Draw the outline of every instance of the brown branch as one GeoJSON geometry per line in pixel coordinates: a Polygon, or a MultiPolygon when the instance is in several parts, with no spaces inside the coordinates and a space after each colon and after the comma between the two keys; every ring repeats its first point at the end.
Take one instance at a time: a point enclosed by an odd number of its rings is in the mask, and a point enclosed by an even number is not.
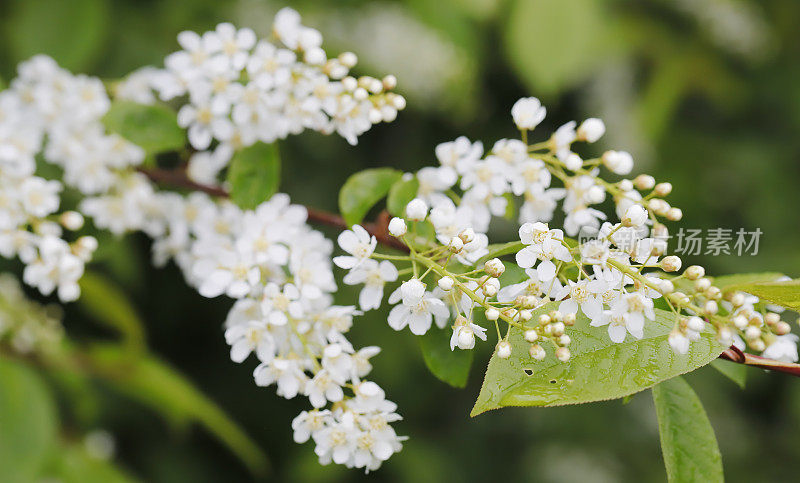
{"type": "MultiPolygon", "coordinates": [[[[212,196],[225,198],[229,197],[229,193],[221,187],[197,183],[189,179],[184,169],[178,169],[170,170],[158,168],[139,168],[138,171],[146,176],[154,183],[204,192],[212,196]]],[[[391,218],[389,212],[383,211],[379,215],[376,221],[362,224],[366,231],[375,237],[378,242],[385,246],[404,252],[409,252],[409,248],[402,242],[388,233],[388,225],[391,218]]],[[[342,216],[322,210],[306,207],[308,214],[308,221],[322,225],[329,226],[343,230],[350,228],[342,216]]]]}
{"type": "MultiPolygon", "coordinates": [[[[157,168],[139,168],[140,172],[156,183],[200,191],[219,197],[229,197],[229,193],[220,187],[196,183],[189,179],[183,169],[169,170],[157,168]]],[[[800,364],[782,362],[746,353],[733,346],[721,353],[719,358],[736,363],[784,373],[800,377],[800,364]]],[[[404,252],[409,252],[409,248],[399,240],[391,236],[388,231],[388,225],[391,218],[390,214],[385,210],[380,213],[375,222],[365,223],[361,225],[383,245],[404,252]]],[[[309,222],[345,230],[349,228],[343,217],[334,213],[307,207],[309,222]]]]}

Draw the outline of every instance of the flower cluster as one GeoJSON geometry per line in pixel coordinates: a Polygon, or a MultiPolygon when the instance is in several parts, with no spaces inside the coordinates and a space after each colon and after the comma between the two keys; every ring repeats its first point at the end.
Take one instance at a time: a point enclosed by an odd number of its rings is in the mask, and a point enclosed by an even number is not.
{"type": "Polygon", "coordinates": [[[44,306],[32,301],[26,297],[18,280],[10,274],[3,272],[0,276],[0,345],[7,345],[14,352],[21,354],[39,354],[51,352],[57,349],[62,339],[63,333],[60,308],[54,305],[44,306]]]}
{"type": "Polygon", "coordinates": [[[521,133],[522,140],[502,139],[484,156],[482,145],[462,137],[436,147],[437,167],[425,167],[415,174],[420,187],[402,217],[392,218],[387,230],[410,248],[408,256],[375,253],[375,240],[359,225],[341,235],[338,245],[351,255],[333,259],[341,268],[350,269],[344,283],[365,285],[360,296],[363,311],[380,307],[384,283],[395,281],[402,274],[412,274],[387,299],[393,306],[387,323],[397,331],[407,327],[416,335],[425,334],[435,322],[440,329],[452,323],[451,349],[473,349],[476,337],[486,341],[485,328],[476,322],[480,311],[485,320],[496,325],[498,340],[496,355],[509,358],[512,350],[497,321],[522,330],[532,359],[543,359],[547,352],[541,344],[552,346],[557,360],[570,360],[568,328],[581,316],[593,327],[605,327],[613,343],[644,337],[645,324],[656,319],[656,306],[669,311],[675,323],[668,342],[677,353],[688,353],[690,343],[710,328],[720,343],[751,349],[776,359],[797,361],[797,340],[776,310],[746,294],[720,290],[705,275],[703,267],[691,266],[680,275],[681,259],[666,254],[669,231],[662,221],[680,221],[683,212],[664,200],[673,187],[648,175],[608,182],[603,172],[626,177],[633,169],[633,158],[624,151],[606,151],[598,157],[585,159],[575,152],[577,142],[594,143],[604,134],[604,122],[595,118],[563,124],[547,140],[529,144],[528,135],[545,119],[546,111],[537,98],[524,98],[513,106],[511,114],[521,133]],[[485,233],[493,216],[506,216],[518,209],[519,240],[489,247],[485,233]],[[617,223],[606,221],[607,215],[594,207],[609,196],[614,200],[617,223]],[[515,253],[514,276],[500,280],[507,267],[497,256],[515,253]],[[563,230],[549,227],[560,201],[564,212],[563,230]],[[550,301],[559,302],[556,310],[534,316],[534,311],[550,301]],[[437,285],[428,290],[426,278],[437,285]]]}

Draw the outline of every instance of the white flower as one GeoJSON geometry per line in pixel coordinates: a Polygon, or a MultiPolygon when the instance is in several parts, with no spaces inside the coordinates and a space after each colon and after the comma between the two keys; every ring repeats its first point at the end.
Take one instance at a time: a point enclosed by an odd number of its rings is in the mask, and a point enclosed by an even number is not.
{"type": "Polygon", "coordinates": [[[460,174],[463,174],[472,169],[475,164],[481,157],[483,153],[483,146],[481,142],[471,143],[466,137],[462,136],[453,141],[440,144],[436,146],[435,151],[436,157],[443,167],[451,169],[460,174]]]}
{"type": "Polygon", "coordinates": [[[422,199],[416,198],[408,203],[405,209],[406,216],[409,220],[416,221],[422,221],[426,218],[428,210],[428,205],[422,199]]]}
{"type": "Polygon", "coordinates": [[[292,428],[294,431],[293,438],[296,443],[303,443],[309,440],[311,436],[324,428],[334,420],[329,410],[323,410],[313,409],[315,410],[301,412],[292,422],[292,428]]]}
{"type": "Polygon", "coordinates": [[[388,228],[389,233],[393,236],[398,237],[405,235],[407,231],[407,227],[405,221],[401,218],[397,217],[393,217],[390,221],[388,228]]]}
{"type": "Polygon", "coordinates": [[[380,263],[374,260],[365,260],[362,264],[352,269],[343,279],[344,283],[349,285],[366,284],[359,294],[359,304],[361,309],[366,311],[379,308],[383,297],[385,283],[397,280],[398,272],[395,266],[390,262],[386,260],[381,261],[380,263]]]}
{"type": "Polygon", "coordinates": [[[281,287],[274,283],[268,283],[264,289],[261,304],[261,309],[267,322],[274,326],[282,326],[287,324],[290,316],[295,319],[300,319],[304,314],[304,310],[300,292],[294,284],[287,284],[281,287]]]}
{"type": "Polygon", "coordinates": [[[341,233],[338,238],[338,245],[345,251],[351,254],[351,256],[339,256],[334,258],[333,261],[339,267],[345,269],[351,269],[357,267],[370,257],[376,248],[377,242],[375,236],[371,236],[364,228],[359,225],[353,225],[352,230],[346,230],[341,233]]]}
{"type": "Polygon", "coordinates": [[[577,313],[578,308],[588,317],[592,320],[602,317],[602,304],[597,296],[604,292],[605,284],[601,281],[584,279],[577,282],[568,279],[569,285],[562,288],[556,295],[556,299],[562,299],[568,296],[570,297],[559,304],[559,311],[565,314],[577,313]]]}
{"type": "Polygon", "coordinates": [[[341,401],[344,396],[341,385],[345,381],[336,379],[326,369],[322,369],[310,380],[306,383],[304,393],[308,397],[311,404],[316,408],[320,408],[326,405],[326,401],[335,402],[341,401]]]}
{"type": "Polygon", "coordinates": [[[676,353],[680,354],[684,354],[688,353],[690,343],[689,339],[682,332],[675,330],[677,331],[672,331],[668,337],[668,341],[670,345],[676,353]]]}
{"type": "Polygon", "coordinates": [[[276,358],[267,363],[261,363],[254,371],[254,377],[256,385],[261,386],[267,386],[277,382],[277,394],[288,399],[294,398],[298,393],[304,389],[308,379],[299,365],[299,361],[295,360],[279,358],[276,358]]]}
{"type": "Polygon", "coordinates": [[[638,204],[634,204],[629,207],[626,211],[623,220],[627,225],[634,227],[639,227],[644,225],[648,218],[648,213],[645,208],[638,204]]]}
{"type": "Polygon", "coordinates": [[[787,334],[780,336],[776,336],[772,343],[763,351],[762,356],[767,358],[785,362],[798,362],[798,354],[797,345],[800,338],[794,334],[787,334]]]}
{"type": "Polygon", "coordinates": [[[456,346],[464,350],[474,349],[476,336],[485,342],[488,339],[485,333],[486,329],[463,318],[464,323],[453,325],[453,333],[450,340],[451,351],[455,349],[456,346]]]}
{"type": "Polygon", "coordinates": [[[250,28],[244,28],[237,30],[231,23],[222,23],[217,25],[216,30],[208,33],[208,40],[219,45],[220,55],[224,56],[230,64],[231,68],[238,71],[244,68],[248,59],[248,51],[256,44],[256,35],[250,28]]]}
{"type": "Polygon", "coordinates": [[[520,296],[525,296],[546,297],[551,298],[562,289],[562,286],[556,277],[546,281],[539,279],[538,271],[530,268],[524,271],[528,278],[520,283],[505,286],[498,291],[497,300],[502,303],[508,303],[513,301],[520,296]]]}
{"type": "Polygon", "coordinates": [[[24,180],[20,187],[20,195],[23,206],[26,212],[35,217],[42,218],[58,210],[60,200],[58,194],[61,189],[61,184],[57,181],[48,181],[42,178],[36,177],[31,177],[24,180]]]}
{"type": "Polygon", "coordinates": [[[233,325],[226,330],[225,335],[226,342],[231,346],[230,356],[234,362],[241,363],[248,357],[251,352],[255,351],[259,360],[263,362],[269,362],[274,356],[274,341],[271,335],[267,331],[266,323],[256,321],[251,321],[247,323],[233,325]]]}
{"type": "Polygon", "coordinates": [[[395,306],[391,311],[388,317],[388,323],[395,330],[399,331],[408,326],[414,335],[423,335],[430,329],[434,316],[438,326],[442,327],[449,316],[449,310],[442,300],[435,297],[429,292],[425,292],[425,286],[418,279],[412,279],[403,283],[390,297],[389,303],[397,303],[402,297],[402,304],[395,306]]]}
{"type": "Polygon", "coordinates": [[[516,262],[522,268],[531,268],[537,260],[541,260],[537,268],[538,278],[543,281],[552,280],[556,275],[558,267],[550,260],[555,259],[566,262],[572,259],[568,249],[563,243],[563,234],[558,230],[550,230],[544,223],[525,223],[519,230],[520,239],[524,244],[528,245],[516,254],[516,262]]]}
{"type": "Polygon", "coordinates": [[[546,108],[542,106],[540,100],[534,97],[520,98],[513,106],[511,111],[514,122],[519,129],[532,130],[546,117],[546,108]]]}

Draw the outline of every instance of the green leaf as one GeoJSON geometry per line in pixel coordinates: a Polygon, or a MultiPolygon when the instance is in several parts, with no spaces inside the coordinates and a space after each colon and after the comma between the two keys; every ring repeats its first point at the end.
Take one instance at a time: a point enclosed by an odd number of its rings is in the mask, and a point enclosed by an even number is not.
{"type": "Polygon", "coordinates": [[[93,457],[80,445],[71,445],[60,448],[57,459],[51,469],[47,473],[47,477],[65,483],[134,483],[134,479],[118,468],[111,462],[93,457]]]}
{"type": "Polygon", "coordinates": [[[6,33],[5,39],[15,61],[20,61],[38,54],[47,54],[54,58],[61,66],[74,71],[83,71],[105,46],[103,41],[108,30],[108,6],[106,0],[16,0],[8,9],[8,15],[3,20],[6,33]]]}
{"type": "Polygon", "coordinates": [[[554,95],[581,80],[602,58],[601,54],[607,30],[608,17],[604,3],[593,0],[518,0],[512,3],[505,29],[505,50],[511,65],[526,84],[531,92],[540,95],[554,95]]]}
{"type": "Polygon", "coordinates": [[[442,329],[433,326],[426,334],[418,337],[425,364],[434,376],[444,382],[454,387],[461,388],[466,386],[473,358],[473,350],[450,349],[450,338],[451,332],[448,328],[442,329]]]}
{"type": "Polygon", "coordinates": [[[715,277],[713,279],[714,285],[718,287],[724,292],[728,292],[738,290],[735,286],[760,282],[772,282],[777,280],[784,276],[783,274],[775,272],[764,272],[762,273],[752,273],[738,274],[715,277]]]}
{"type": "Polygon", "coordinates": [[[397,180],[390,188],[387,199],[387,209],[389,213],[395,216],[403,216],[407,204],[416,197],[419,187],[419,182],[416,176],[411,175],[407,180],[405,174],[401,179],[397,180]]]}
{"type": "Polygon", "coordinates": [[[270,466],[267,457],[258,447],[216,404],[201,393],[195,386],[176,370],[153,356],[131,358],[117,346],[97,346],[85,352],[92,361],[95,368],[103,371],[103,375],[117,390],[163,414],[171,421],[179,423],[197,421],[226,445],[256,474],[265,474],[270,466]]]}
{"type": "Polygon", "coordinates": [[[796,311],[800,311],[800,279],[780,282],[765,282],[741,284],[728,286],[728,291],[733,290],[742,291],[758,297],[763,301],[767,301],[796,311]]]}
{"type": "Polygon", "coordinates": [[[362,171],[350,176],[341,189],[339,195],[339,205],[340,211],[348,226],[360,223],[369,210],[379,201],[387,195],[394,183],[401,179],[403,173],[391,168],[375,168],[362,171]]]}
{"type": "Polygon", "coordinates": [[[78,307],[95,320],[119,332],[123,337],[126,343],[135,348],[142,348],[144,344],[144,324],[124,292],[114,281],[97,272],[87,270],[80,279],[81,296],[77,302],[78,307]]]}
{"type": "Polygon", "coordinates": [[[746,381],[747,369],[745,365],[732,362],[720,359],[713,360],[710,365],[719,372],[728,378],[736,384],[742,389],[745,389],[746,381]]]}
{"type": "MultiPolygon", "coordinates": [[[[637,340],[628,335],[624,343],[617,344],[610,341],[605,327],[589,327],[589,319],[580,312],[574,326],[566,330],[572,340],[570,347],[572,358],[566,364],[555,359],[552,349],[548,350],[548,355],[543,361],[536,361],[528,356],[529,343],[525,342],[520,329],[511,327],[509,339],[513,349],[510,359],[501,359],[494,354],[490,361],[480,394],[471,413],[474,416],[489,410],[510,406],[553,406],[576,404],[620,398],[646,389],[662,381],[704,366],[716,358],[726,348],[717,342],[710,328],[702,333],[700,339],[692,343],[689,353],[685,355],[676,354],[666,341],[674,323],[674,313],[656,309],[656,321],[646,321],[643,339],[637,340]]],[[[533,319],[558,307],[559,302],[551,302],[535,311],[533,319]]]]}
{"type": "Polygon", "coordinates": [[[231,200],[243,209],[253,209],[276,193],[280,184],[280,174],[281,164],[277,146],[277,143],[267,144],[260,142],[241,150],[233,156],[227,175],[227,179],[231,187],[231,200]]]}
{"type": "Polygon", "coordinates": [[[35,480],[55,445],[57,433],[57,416],[54,402],[50,393],[38,374],[28,367],[10,360],[0,359],[0,465],[3,481],[13,483],[17,482],[26,483],[35,480]]]}
{"type": "Polygon", "coordinates": [[[108,131],[119,135],[140,147],[149,155],[178,150],[185,146],[185,133],[177,123],[177,115],[172,109],[160,104],[147,105],[128,101],[114,101],[102,121],[108,131]]]}
{"type": "Polygon", "coordinates": [[[680,376],[656,385],[653,389],[653,396],[659,425],[661,445],[669,482],[681,482],[700,481],[710,483],[724,481],[721,456],[713,429],[700,400],[690,386],[680,376]]]}

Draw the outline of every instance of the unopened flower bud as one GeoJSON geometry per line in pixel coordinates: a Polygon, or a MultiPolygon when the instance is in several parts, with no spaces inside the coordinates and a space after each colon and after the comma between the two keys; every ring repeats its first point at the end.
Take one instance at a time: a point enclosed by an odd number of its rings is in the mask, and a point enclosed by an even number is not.
{"type": "Polygon", "coordinates": [[[532,316],[532,314],[530,310],[524,309],[526,310],[520,310],[519,315],[520,320],[527,322],[527,321],[531,320],[532,316]]]}
{"type": "Polygon", "coordinates": [[[781,321],[780,320],[780,315],[771,311],[764,316],[764,320],[767,324],[771,326],[776,324],[781,321]]]}
{"type": "Polygon", "coordinates": [[[696,280],[694,284],[694,287],[695,291],[700,292],[705,292],[711,286],[711,282],[710,279],[706,278],[701,278],[697,280],[696,280]]]}
{"type": "Polygon", "coordinates": [[[731,304],[735,307],[739,307],[743,305],[745,301],[745,297],[743,293],[739,292],[737,292],[731,296],[730,300],[731,304]]]}
{"type": "Polygon", "coordinates": [[[567,326],[572,326],[575,324],[576,318],[576,314],[574,313],[569,313],[564,315],[563,320],[564,324],[567,326]]]}
{"type": "Polygon", "coordinates": [[[763,352],[766,348],[766,344],[763,340],[759,338],[759,339],[748,340],[748,345],[755,351],[759,352],[763,352]]]}
{"type": "Polygon", "coordinates": [[[748,323],[748,319],[742,315],[740,314],[735,316],[734,316],[732,320],[737,329],[742,330],[743,330],[747,327],[748,323]]]}
{"type": "Polygon", "coordinates": [[[404,219],[397,217],[395,217],[390,220],[388,227],[388,230],[390,234],[396,237],[401,237],[407,233],[407,226],[404,219]]]}
{"type": "Polygon", "coordinates": [[[471,228],[466,228],[460,232],[458,236],[460,237],[465,244],[469,243],[473,241],[475,237],[475,233],[473,229],[471,228]]]}
{"type": "Polygon", "coordinates": [[[622,220],[622,224],[627,227],[638,227],[642,226],[646,222],[648,218],[648,214],[647,210],[638,204],[634,204],[629,207],[626,211],[624,216],[622,220]]]}
{"type": "Polygon", "coordinates": [[[711,285],[713,286],[708,287],[704,293],[704,294],[707,298],[717,300],[721,298],[721,291],[718,287],[711,285]]]}
{"type": "Polygon", "coordinates": [[[568,170],[575,171],[579,170],[583,165],[583,160],[578,155],[574,153],[569,153],[563,161],[565,166],[568,170]]]}
{"type": "Polygon", "coordinates": [[[758,327],[752,326],[748,326],[745,331],[745,338],[749,340],[753,340],[757,339],[761,337],[761,331],[758,327]]]}
{"type": "Polygon", "coordinates": [[[448,292],[453,289],[454,283],[454,279],[448,276],[443,276],[445,277],[440,278],[438,282],[438,284],[439,288],[446,292],[448,292]]]}
{"type": "Polygon", "coordinates": [[[566,347],[560,347],[556,350],[555,354],[557,359],[562,362],[567,362],[570,360],[571,356],[570,350],[566,347]]]}
{"type": "Polygon", "coordinates": [[[546,325],[550,323],[551,322],[551,318],[549,315],[545,314],[541,314],[538,319],[539,324],[542,325],[546,325]]]}
{"type": "Polygon", "coordinates": [[[634,187],[633,183],[631,180],[627,179],[622,179],[618,184],[619,189],[624,192],[632,191],[634,187]]]}
{"type": "Polygon", "coordinates": [[[475,342],[474,331],[470,326],[467,325],[462,328],[459,331],[457,340],[459,348],[466,350],[471,349],[475,346],[475,342]]]}
{"type": "Polygon", "coordinates": [[[597,204],[602,202],[605,198],[605,190],[599,186],[595,185],[590,187],[586,195],[587,198],[590,204],[597,204]]]}
{"type": "Polygon", "coordinates": [[[485,262],[484,267],[485,272],[491,276],[496,278],[501,276],[505,272],[505,267],[502,261],[496,257],[485,262]]]}
{"type": "Polygon", "coordinates": [[[506,359],[510,357],[512,351],[512,347],[508,341],[503,340],[498,343],[496,347],[497,356],[503,359],[506,359]]]}
{"type": "Polygon", "coordinates": [[[538,340],[539,336],[535,329],[529,329],[524,332],[524,338],[527,342],[532,343],[536,342],[538,340]]]}
{"type": "Polygon", "coordinates": [[[383,88],[386,90],[390,90],[394,89],[397,85],[397,80],[395,76],[393,75],[385,75],[382,80],[383,88]]]}
{"type": "Polygon", "coordinates": [[[533,344],[529,349],[529,354],[533,359],[538,360],[543,360],[546,356],[546,352],[539,344],[533,344]]]}
{"type": "Polygon", "coordinates": [[[565,347],[569,345],[571,342],[571,338],[566,334],[562,334],[558,339],[557,343],[561,346],[565,347]]]}
{"type": "Polygon", "coordinates": [[[692,280],[697,280],[705,275],[705,270],[702,266],[696,265],[692,265],[687,268],[684,273],[687,279],[692,280]]]}
{"type": "Polygon", "coordinates": [[[593,143],[597,141],[605,132],[605,126],[602,120],[597,118],[588,118],[579,126],[576,132],[578,140],[593,143]]]}
{"type": "Polygon", "coordinates": [[[788,334],[791,330],[790,326],[787,322],[783,321],[779,321],[775,326],[774,330],[777,335],[784,335],[788,334]]]}
{"type": "Polygon", "coordinates": [[[712,300],[707,300],[709,301],[706,301],[703,307],[704,313],[708,314],[709,315],[715,315],[718,311],[718,305],[716,301],[712,300]]]}
{"type": "Polygon", "coordinates": [[[681,266],[681,260],[678,256],[671,255],[662,259],[660,265],[663,270],[667,272],[674,272],[679,270],[681,266]]]}
{"type": "Polygon", "coordinates": [[[448,249],[453,253],[458,253],[462,250],[464,246],[464,242],[458,237],[456,236],[451,238],[450,242],[448,244],[448,249]]]}
{"type": "Polygon", "coordinates": [[[673,188],[671,183],[667,182],[663,182],[656,185],[654,189],[656,196],[662,197],[666,196],[670,194],[673,188]]]}
{"type": "Polygon", "coordinates": [[[486,319],[490,321],[495,321],[499,319],[500,313],[497,309],[494,308],[490,308],[485,311],[485,315],[486,319]]]}
{"type": "Polygon", "coordinates": [[[637,176],[634,180],[634,184],[638,190],[647,190],[652,189],[655,185],[655,180],[651,175],[642,174],[637,176]]]}
{"type": "Polygon", "coordinates": [[[690,329],[697,332],[701,332],[705,327],[705,323],[701,317],[693,316],[688,319],[686,326],[690,329]]]}
{"type": "Polygon", "coordinates": [[[67,211],[61,214],[59,221],[63,227],[69,230],[74,231],[78,230],[83,227],[84,223],[84,217],[79,213],[75,211],[67,211]]]}
{"type": "Polygon", "coordinates": [[[634,162],[632,156],[628,153],[624,151],[606,151],[601,157],[603,164],[610,170],[616,174],[623,175],[627,175],[632,170],[634,162]]]}
{"type": "Polygon", "coordinates": [[[482,290],[485,295],[490,298],[495,296],[498,290],[497,285],[493,284],[485,284],[482,290]]]}
{"type": "Polygon", "coordinates": [[[563,314],[558,310],[553,310],[548,314],[552,321],[559,321],[563,319],[563,314]]]}
{"type": "Polygon", "coordinates": [[[664,294],[668,294],[672,293],[675,289],[673,282],[669,280],[664,279],[659,282],[658,287],[659,285],[659,290],[664,294]]]}
{"type": "Polygon", "coordinates": [[[656,198],[649,201],[649,207],[657,214],[664,217],[670,208],[670,204],[662,199],[656,198]]]}
{"type": "Polygon", "coordinates": [[[717,335],[717,339],[722,345],[727,346],[732,345],[733,341],[733,332],[728,326],[723,326],[718,330],[717,335]]]}
{"type": "Polygon", "coordinates": [[[345,67],[349,68],[353,68],[357,63],[357,57],[355,53],[347,51],[349,52],[344,52],[339,55],[338,59],[345,67]]]}
{"type": "Polygon", "coordinates": [[[550,325],[551,329],[551,333],[552,335],[557,337],[564,334],[565,326],[563,322],[558,321],[560,322],[555,322],[550,325]]]}
{"type": "Polygon", "coordinates": [[[428,206],[426,202],[421,199],[415,198],[407,204],[406,209],[406,214],[407,218],[413,221],[422,221],[427,217],[428,206]]]}
{"type": "Polygon", "coordinates": [[[681,209],[674,207],[673,207],[666,211],[666,218],[671,221],[680,221],[682,218],[683,214],[681,209]]]}

